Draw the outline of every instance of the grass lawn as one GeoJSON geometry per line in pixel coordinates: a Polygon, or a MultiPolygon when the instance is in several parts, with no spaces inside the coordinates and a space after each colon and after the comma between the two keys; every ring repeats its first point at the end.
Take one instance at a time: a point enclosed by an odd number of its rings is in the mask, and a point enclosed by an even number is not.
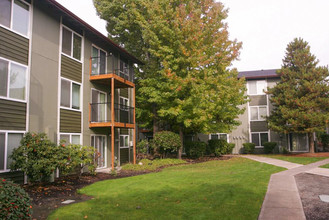
{"type": "Polygon", "coordinates": [[[294,163],[301,164],[305,165],[308,164],[323,160],[329,158],[327,157],[298,157],[294,156],[276,155],[258,155],[261,156],[268,157],[276,159],[278,159],[294,163]]]}
{"type": "Polygon", "coordinates": [[[319,167],[324,168],[328,168],[329,170],[329,164],[325,164],[325,165],[319,167]]]}
{"type": "Polygon", "coordinates": [[[224,161],[211,161],[197,164],[180,166],[169,167],[160,172],[126,178],[98,182],[80,190],[81,193],[94,197],[94,199],[84,202],[66,206],[54,211],[49,217],[49,219],[81,219],[85,218],[92,219],[253,219],[257,219],[266,192],[269,179],[271,174],[284,170],[285,169],[269,165],[242,158],[234,158],[224,161]]]}
{"type": "Polygon", "coordinates": [[[139,171],[148,170],[152,171],[164,166],[181,164],[188,163],[183,160],[177,159],[157,159],[152,161],[147,159],[143,159],[137,164],[126,164],[122,166],[122,169],[125,170],[132,170],[139,171]]]}

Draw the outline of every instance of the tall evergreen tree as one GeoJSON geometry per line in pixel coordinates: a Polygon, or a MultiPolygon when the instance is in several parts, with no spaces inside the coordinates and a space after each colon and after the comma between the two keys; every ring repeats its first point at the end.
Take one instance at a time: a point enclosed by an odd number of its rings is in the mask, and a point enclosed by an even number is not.
{"type": "Polygon", "coordinates": [[[243,79],[238,79],[236,69],[231,70],[227,69],[238,56],[241,43],[229,40],[229,35],[224,20],[227,16],[227,12],[221,3],[210,0],[110,0],[94,0],[95,5],[102,18],[108,21],[108,31],[112,39],[123,46],[144,62],[145,66],[140,66],[138,76],[137,102],[138,106],[137,118],[140,123],[145,123],[149,126],[153,123],[153,131],[157,132],[158,122],[162,120],[169,124],[181,134],[181,140],[185,131],[204,132],[228,132],[240,123],[235,118],[245,110],[238,107],[247,101],[244,95],[245,88],[243,79]]]}
{"type": "Polygon", "coordinates": [[[274,87],[267,92],[271,95],[270,101],[274,104],[275,108],[268,119],[269,127],[275,131],[282,133],[292,133],[307,134],[309,139],[310,152],[314,152],[314,142],[313,133],[324,130],[329,118],[329,89],[328,78],[329,76],[328,67],[317,66],[319,62],[316,58],[310,51],[310,47],[307,42],[300,38],[295,38],[292,42],[288,44],[282,66],[278,73],[281,77],[281,81],[274,87]]]}

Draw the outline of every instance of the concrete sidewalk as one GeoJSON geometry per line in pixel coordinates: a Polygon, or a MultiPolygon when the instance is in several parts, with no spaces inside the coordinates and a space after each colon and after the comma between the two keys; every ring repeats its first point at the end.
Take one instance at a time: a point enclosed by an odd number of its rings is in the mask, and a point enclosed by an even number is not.
{"type": "Polygon", "coordinates": [[[319,166],[329,163],[329,159],[327,159],[310,164],[306,165],[302,165],[284,161],[271,158],[257,156],[251,155],[246,155],[242,157],[269,164],[282,167],[289,169],[272,175],[269,183],[267,192],[263,203],[260,214],[258,220],[270,220],[274,219],[287,220],[302,220],[306,219],[294,176],[300,173],[306,172],[319,175],[329,175],[329,169],[316,168],[319,166]]]}

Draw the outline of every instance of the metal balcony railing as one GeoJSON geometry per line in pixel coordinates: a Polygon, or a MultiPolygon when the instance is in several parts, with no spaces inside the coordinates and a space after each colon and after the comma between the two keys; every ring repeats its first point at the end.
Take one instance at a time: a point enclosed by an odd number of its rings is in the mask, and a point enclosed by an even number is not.
{"type": "Polygon", "coordinates": [[[111,55],[107,57],[91,57],[90,60],[90,76],[102,75],[106,74],[110,74],[112,73],[125,79],[131,82],[135,81],[134,80],[134,72],[133,68],[125,67],[125,65],[119,68],[111,68],[108,66],[115,66],[114,63],[114,57],[113,59],[111,55]]]}
{"type": "MultiPolygon", "coordinates": [[[[111,102],[107,102],[103,103],[90,103],[90,123],[104,123],[111,122],[111,102]]],[[[134,122],[134,107],[132,107],[125,105],[118,104],[114,104],[114,108],[115,122],[123,123],[128,124],[133,124],[134,122]]]]}

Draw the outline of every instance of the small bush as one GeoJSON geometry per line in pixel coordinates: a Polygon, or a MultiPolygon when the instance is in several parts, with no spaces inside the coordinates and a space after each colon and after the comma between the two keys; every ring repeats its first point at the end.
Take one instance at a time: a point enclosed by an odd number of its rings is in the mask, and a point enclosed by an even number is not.
{"type": "Polygon", "coordinates": [[[32,219],[32,207],[30,201],[30,199],[28,195],[22,188],[10,181],[0,178],[0,219],[14,220],[19,219],[32,219]]]}
{"type": "Polygon", "coordinates": [[[184,146],[187,157],[192,158],[198,158],[204,156],[204,155],[206,151],[207,144],[203,142],[199,141],[186,141],[188,142],[184,143],[184,146]]]}
{"type": "Polygon", "coordinates": [[[172,153],[177,152],[181,145],[180,139],[179,135],[173,132],[167,131],[162,131],[157,133],[156,133],[153,141],[154,145],[157,149],[159,152],[163,154],[163,156],[167,155],[168,153],[172,153]]]}
{"type": "Polygon", "coordinates": [[[143,154],[147,154],[149,146],[150,145],[147,139],[145,139],[140,141],[139,141],[136,146],[137,153],[140,154],[138,153],[143,154]]]}
{"type": "Polygon", "coordinates": [[[186,161],[178,159],[157,159],[153,160],[143,159],[136,164],[126,164],[122,166],[122,170],[127,170],[142,171],[146,171],[146,170],[150,171],[155,170],[161,167],[171,165],[182,164],[186,163],[186,161]]]}
{"type": "Polygon", "coordinates": [[[319,138],[323,146],[323,151],[325,151],[329,150],[329,134],[323,133],[321,133],[319,138]]]}
{"type": "Polygon", "coordinates": [[[235,146],[236,145],[232,143],[228,143],[226,140],[222,140],[221,139],[217,140],[209,140],[208,143],[208,153],[211,154],[215,154],[215,156],[219,156],[227,154],[231,154],[235,146]]]}
{"type": "Polygon", "coordinates": [[[275,142],[265,142],[264,145],[264,153],[267,154],[273,153],[273,151],[277,145],[277,143],[275,142]]]}
{"type": "Polygon", "coordinates": [[[244,153],[247,154],[252,154],[253,153],[255,148],[255,144],[253,143],[243,143],[244,149],[244,153]]]}
{"type": "Polygon", "coordinates": [[[289,154],[290,153],[288,149],[284,147],[282,147],[282,151],[281,149],[282,154],[289,154]]]}

